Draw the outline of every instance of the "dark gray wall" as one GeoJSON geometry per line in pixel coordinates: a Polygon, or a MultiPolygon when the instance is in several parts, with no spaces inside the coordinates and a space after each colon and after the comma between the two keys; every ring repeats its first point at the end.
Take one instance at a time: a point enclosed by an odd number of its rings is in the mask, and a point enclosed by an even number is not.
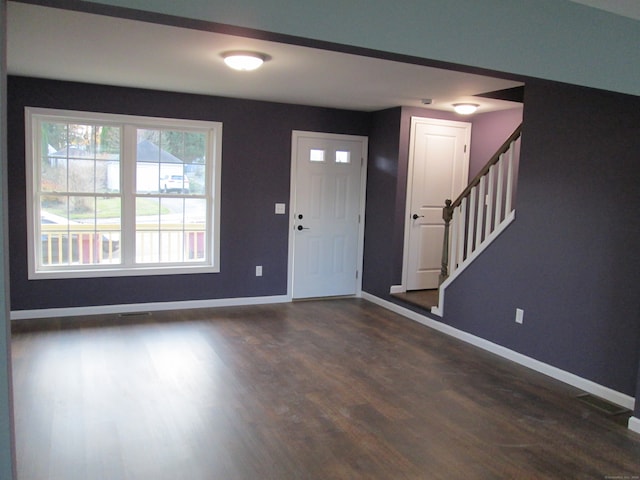
{"type": "Polygon", "coordinates": [[[398,188],[399,174],[398,158],[400,145],[399,133],[401,121],[401,107],[372,113],[371,127],[368,148],[367,191],[365,223],[365,238],[363,268],[363,290],[378,296],[382,296],[389,291],[389,283],[392,276],[392,267],[394,263],[392,254],[392,243],[395,243],[398,232],[392,225],[396,218],[395,192],[398,188]]]}
{"type": "Polygon", "coordinates": [[[369,130],[369,114],[358,112],[163,92],[61,82],[10,76],[8,85],[9,145],[9,205],[11,264],[11,310],[136,303],[279,295],[287,294],[288,215],[274,215],[275,202],[289,202],[292,129],[367,135],[369,130]],[[221,273],[203,274],[28,281],[27,277],[25,169],[24,154],[24,106],[32,106],[153,116],[223,121],[223,144],[221,218],[221,273]],[[263,265],[263,277],[255,277],[255,265],[263,265]]]}
{"type": "MultiPolygon", "coordinates": [[[[72,84],[23,78],[9,78],[10,241],[13,309],[22,309],[285,294],[286,290],[287,219],[273,215],[273,204],[289,199],[290,130],[302,129],[370,135],[363,290],[389,300],[389,286],[399,283],[408,143],[408,117],[430,113],[424,110],[393,109],[371,114],[177,94],[72,84]],[[23,109],[25,105],[215,120],[223,121],[222,274],[79,280],[28,281],[26,277],[26,244],[23,109]],[[255,278],[254,265],[263,264],[269,277],[255,278]]],[[[636,394],[640,345],[640,298],[637,285],[640,258],[634,254],[640,241],[639,221],[635,209],[638,204],[640,98],[553,83],[532,80],[527,83],[517,220],[448,290],[443,322],[629,395],[636,394]],[[525,325],[514,324],[515,307],[525,309],[525,325]]]]}
{"type": "MultiPolygon", "coordinates": [[[[526,84],[524,146],[522,153],[516,223],[448,290],[444,322],[595,382],[633,396],[640,387],[639,355],[640,351],[640,259],[635,252],[640,242],[640,221],[635,210],[640,203],[638,152],[640,148],[640,98],[549,82],[529,80],[526,84]],[[515,308],[525,309],[525,322],[521,327],[514,322],[515,308]]],[[[370,150],[364,279],[363,290],[391,301],[389,286],[401,283],[404,218],[410,116],[437,116],[436,112],[423,109],[395,109],[374,114],[370,150]]],[[[472,116],[472,170],[478,170],[521,120],[523,111],[516,110],[472,116]]],[[[461,119],[445,114],[440,118],[461,119]]],[[[640,404],[634,414],[640,416],[640,404]]]]}
{"type": "MultiPolygon", "coordinates": [[[[640,149],[640,98],[543,81],[529,80],[525,92],[523,136],[516,221],[488,250],[447,289],[444,323],[629,395],[635,395],[640,351],[640,257],[636,254],[640,239],[640,219],[636,210],[640,202],[638,153],[640,149]],[[516,307],[525,310],[523,326],[514,322],[516,307]]],[[[393,277],[369,279],[365,268],[366,291],[390,300],[389,287],[396,281],[393,277]]],[[[390,219],[383,228],[368,230],[367,241],[389,245],[394,234],[389,227],[396,219],[390,219]]],[[[382,204],[396,201],[397,192],[390,187],[384,190],[369,189],[368,194],[382,204]]],[[[367,262],[390,255],[389,247],[368,252],[367,262]]],[[[402,268],[397,264],[390,267],[393,272],[402,268]]]]}
{"type": "Polygon", "coordinates": [[[640,219],[637,214],[640,197],[637,185],[640,174],[640,98],[540,81],[526,83],[524,121],[516,221],[447,291],[444,322],[547,363],[627,394],[634,396],[640,350],[640,257],[636,254],[640,240],[640,219]],[[517,307],[525,310],[524,325],[515,325],[514,316],[517,307]]]}

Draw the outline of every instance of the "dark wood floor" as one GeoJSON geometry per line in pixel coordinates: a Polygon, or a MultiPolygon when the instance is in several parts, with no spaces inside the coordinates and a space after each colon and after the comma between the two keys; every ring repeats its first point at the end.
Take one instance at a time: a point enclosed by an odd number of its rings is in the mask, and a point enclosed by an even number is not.
{"type": "Polygon", "coordinates": [[[439,294],[439,289],[431,289],[427,290],[408,291],[391,295],[407,303],[426,309],[430,309],[431,307],[438,306],[439,294]]]}
{"type": "Polygon", "coordinates": [[[13,338],[13,354],[18,471],[20,480],[215,479],[520,479],[629,478],[640,475],[640,436],[576,398],[577,390],[440,334],[362,300],[341,299],[266,306],[155,313],[147,317],[72,319],[18,323],[13,338]]]}

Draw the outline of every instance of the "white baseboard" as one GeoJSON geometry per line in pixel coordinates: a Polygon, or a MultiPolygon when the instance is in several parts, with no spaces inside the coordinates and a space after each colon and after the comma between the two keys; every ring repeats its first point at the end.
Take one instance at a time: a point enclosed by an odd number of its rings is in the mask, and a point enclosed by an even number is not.
{"type": "Polygon", "coordinates": [[[276,296],[252,297],[186,301],[128,304],[96,306],[25,310],[11,311],[10,316],[11,321],[17,320],[73,316],[130,313],[173,310],[196,308],[202,308],[267,304],[291,302],[291,298],[286,295],[276,296]]]}
{"type": "Polygon", "coordinates": [[[370,294],[363,292],[362,298],[431,328],[495,354],[550,377],[628,409],[634,410],[635,398],[596,383],[514,351],[484,339],[460,330],[370,294]]]}
{"type": "Polygon", "coordinates": [[[640,419],[632,416],[629,420],[628,423],[628,428],[633,431],[640,434],[640,419]]]}
{"type": "Polygon", "coordinates": [[[390,294],[405,293],[406,291],[405,287],[402,285],[394,285],[390,287],[390,294]]]}

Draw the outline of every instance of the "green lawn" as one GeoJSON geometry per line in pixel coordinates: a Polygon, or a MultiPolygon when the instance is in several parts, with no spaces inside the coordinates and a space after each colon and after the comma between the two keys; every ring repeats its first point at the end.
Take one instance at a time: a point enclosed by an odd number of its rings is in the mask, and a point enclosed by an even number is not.
{"type": "MultiPolygon", "coordinates": [[[[97,198],[97,218],[105,219],[106,218],[119,218],[121,215],[121,199],[116,197],[97,198]]],[[[170,213],[169,209],[163,206],[158,213],[158,202],[151,199],[138,198],[136,212],[138,216],[156,215],[159,213],[163,214],[170,213]]],[[[70,220],[80,220],[94,217],[94,212],[90,208],[84,209],[77,208],[70,211],[70,220]]],[[[66,206],[57,206],[54,205],[45,207],[47,212],[66,218],[67,214],[66,206]]]]}

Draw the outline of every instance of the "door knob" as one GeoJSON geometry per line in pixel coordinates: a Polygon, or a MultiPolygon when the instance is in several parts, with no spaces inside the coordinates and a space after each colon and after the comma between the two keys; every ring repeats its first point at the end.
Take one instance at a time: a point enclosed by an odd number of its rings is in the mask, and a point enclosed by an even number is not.
{"type": "Polygon", "coordinates": [[[301,230],[310,229],[307,227],[303,227],[302,225],[298,225],[297,228],[298,231],[303,231],[301,230]]]}
{"type": "Polygon", "coordinates": [[[414,213],[412,216],[412,219],[415,220],[419,218],[423,218],[425,216],[423,215],[418,215],[414,213]]]}

